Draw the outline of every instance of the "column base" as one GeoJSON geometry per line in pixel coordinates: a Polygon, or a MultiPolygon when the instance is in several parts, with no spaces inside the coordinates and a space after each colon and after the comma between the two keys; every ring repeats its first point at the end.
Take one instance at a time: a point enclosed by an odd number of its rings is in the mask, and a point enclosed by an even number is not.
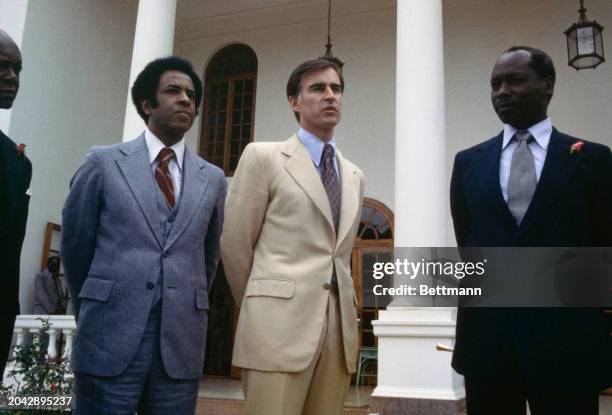
{"type": "Polygon", "coordinates": [[[425,399],[372,396],[370,402],[369,412],[372,414],[385,415],[462,415],[466,414],[465,399],[454,400],[425,399]]]}

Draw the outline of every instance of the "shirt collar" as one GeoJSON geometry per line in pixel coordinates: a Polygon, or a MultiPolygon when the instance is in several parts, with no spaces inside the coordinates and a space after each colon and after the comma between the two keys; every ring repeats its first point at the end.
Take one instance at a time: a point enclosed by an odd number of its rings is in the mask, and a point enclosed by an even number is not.
{"type": "MultiPolygon", "coordinates": [[[[162,148],[166,147],[156,135],[146,128],[144,134],[145,141],[149,152],[149,160],[151,165],[155,161],[159,153],[162,148]]],[[[182,170],[183,161],[185,149],[185,142],[183,137],[179,142],[169,147],[175,152],[177,164],[180,170],[182,170]]]]}
{"type": "MultiPolygon", "coordinates": [[[[549,117],[533,125],[527,129],[534,138],[535,142],[544,150],[546,151],[549,143],[553,128],[551,119],[549,117]]],[[[502,149],[505,149],[516,132],[516,128],[508,124],[504,124],[503,139],[502,149]]]]}
{"type": "Polygon", "coordinates": [[[306,147],[310,155],[312,160],[318,169],[320,163],[323,150],[325,144],[331,144],[334,149],[334,158],[336,155],[336,144],[335,137],[332,137],[332,139],[326,142],[320,139],[316,136],[304,129],[300,128],[297,135],[302,144],[306,147]]]}

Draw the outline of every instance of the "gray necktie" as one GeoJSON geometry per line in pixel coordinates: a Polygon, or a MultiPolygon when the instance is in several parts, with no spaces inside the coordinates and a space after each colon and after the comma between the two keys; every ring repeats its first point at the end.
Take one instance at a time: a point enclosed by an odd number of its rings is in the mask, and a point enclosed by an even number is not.
{"type": "Polygon", "coordinates": [[[336,234],[337,234],[339,225],[340,203],[341,198],[339,181],[334,166],[334,150],[333,146],[329,144],[325,144],[322,154],[321,161],[321,178],[329,200],[336,234]]]}
{"type": "Polygon", "coordinates": [[[528,208],[535,191],[537,183],[534,158],[528,144],[533,138],[529,131],[519,130],[515,133],[514,138],[518,141],[518,145],[514,151],[511,162],[508,186],[508,205],[509,209],[519,226],[528,208]]]}

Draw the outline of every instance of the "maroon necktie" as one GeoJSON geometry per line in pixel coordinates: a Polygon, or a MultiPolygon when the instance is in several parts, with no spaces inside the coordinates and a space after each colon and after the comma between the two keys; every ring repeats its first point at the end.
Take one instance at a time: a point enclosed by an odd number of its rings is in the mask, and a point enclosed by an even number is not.
{"type": "Polygon", "coordinates": [[[170,148],[164,147],[159,153],[157,158],[159,162],[155,169],[155,177],[158,184],[165,197],[165,198],[170,209],[175,205],[175,198],[172,180],[169,170],[168,165],[169,162],[175,155],[174,151],[170,148]]]}
{"type": "Polygon", "coordinates": [[[329,200],[336,234],[337,234],[339,225],[340,205],[340,187],[338,177],[335,170],[334,163],[334,150],[333,146],[325,143],[321,159],[321,178],[329,200]]]}

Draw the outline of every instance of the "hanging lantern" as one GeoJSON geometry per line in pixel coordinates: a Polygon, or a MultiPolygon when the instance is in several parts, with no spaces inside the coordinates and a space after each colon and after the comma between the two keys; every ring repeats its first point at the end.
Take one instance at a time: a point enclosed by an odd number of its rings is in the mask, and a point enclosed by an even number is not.
{"type": "Polygon", "coordinates": [[[586,16],[586,10],[584,7],[584,0],[580,0],[579,20],[564,32],[567,38],[568,61],[568,65],[578,70],[583,69],[595,68],[605,61],[604,57],[602,31],[604,28],[595,21],[589,21],[586,16]]]}
{"type": "Polygon", "coordinates": [[[332,51],[331,36],[331,0],[328,0],[328,27],[327,36],[326,51],[324,55],[318,58],[327,60],[334,63],[339,67],[341,72],[344,65],[343,61],[333,55],[332,51]]]}

